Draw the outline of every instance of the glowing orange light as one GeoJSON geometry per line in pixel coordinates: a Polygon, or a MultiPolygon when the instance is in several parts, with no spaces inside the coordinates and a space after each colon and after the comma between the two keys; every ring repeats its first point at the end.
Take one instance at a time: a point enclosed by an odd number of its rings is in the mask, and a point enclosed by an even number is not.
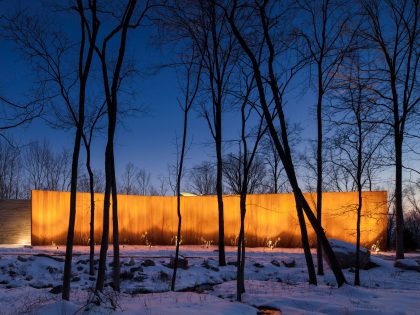
{"type": "MultiPolygon", "coordinates": [[[[140,196],[118,195],[120,239],[123,244],[144,244],[148,243],[166,245],[171,244],[177,228],[176,197],[168,196],[140,196]]],[[[300,247],[300,233],[293,194],[263,194],[247,196],[247,215],[245,225],[247,246],[271,246],[276,242],[276,247],[300,247]]],[[[66,192],[42,191],[32,191],[32,245],[65,244],[68,224],[70,194],[66,192]]],[[[183,218],[182,231],[183,244],[203,244],[203,239],[216,245],[218,236],[218,211],[216,196],[198,196],[194,197],[182,197],[181,210],[183,218]]],[[[353,192],[328,192],[323,194],[323,211],[322,224],[328,236],[351,242],[355,242],[357,193],[353,192]]],[[[366,246],[376,243],[383,249],[386,245],[387,211],[387,192],[364,192],[361,226],[361,243],[366,246]]],[[[75,234],[75,244],[87,245],[89,238],[90,208],[90,194],[78,192],[75,234]]],[[[239,230],[239,196],[224,196],[225,219],[225,239],[227,245],[234,244],[239,230]]],[[[95,239],[99,240],[102,232],[103,194],[95,194],[95,239]]],[[[315,244],[315,234],[307,221],[311,245],[315,244]]],[[[305,197],[312,207],[317,195],[307,193],[305,197]]],[[[112,237],[112,216],[111,218],[110,237],[112,237]]]]}

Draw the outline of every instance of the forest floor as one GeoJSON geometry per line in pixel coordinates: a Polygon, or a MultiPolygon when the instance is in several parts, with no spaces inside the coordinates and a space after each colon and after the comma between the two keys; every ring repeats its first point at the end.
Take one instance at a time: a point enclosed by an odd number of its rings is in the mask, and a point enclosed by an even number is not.
{"type": "MultiPolygon", "coordinates": [[[[218,254],[215,246],[181,246],[181,254],[188,259],[188,269],[179,269],[177,276],[176,292],[169,292],[172,270],[169,266],[170,257],[174,252],[174,248],[169,246],[121,246],[121,293],[115,294],[108,284],[100,298],[102,302],[99,306],[88,301],[99,299],[92,294],[96,278],[88,275],[88,247],[75,246],[74,251],[70,302],[62,302],[60,294],[54,294],[49,291],[62,283],[63,261],[65,246],[18,247],[0,247],[0,314],[86,314],[177,314],[198,314],[202,315],[217,314],[257,314],[260,309],[277,309],[286,314],[420,314],[420,272],[401,270],[393,266],[393,252],[380,252],[372,255],[371,260],[379,266],[361,272],[361,287],[355,287],[350,284],[337,288],[333,274],[325,263],[325,276],[318,276],[318,286],[309,285],[304,256],[301,249],[279,248],[247,248],[245,277],[246,292],[241,303],[235,302],[236,294],[236,252],[234,247],[227,247],[227,267],[218,267],[218,254]]],[[[353,283],[354,273],[349,268],[344,273],[349,283],[353,283]]],[[[107,278],[110,282],[112,269],[109,264],[113,257],[108,257],[107,278]]],[[[420,263],[420,252],[406,254],[420,263]]],[[[111,246],[108,254],[112,254],[111,246]]]]}

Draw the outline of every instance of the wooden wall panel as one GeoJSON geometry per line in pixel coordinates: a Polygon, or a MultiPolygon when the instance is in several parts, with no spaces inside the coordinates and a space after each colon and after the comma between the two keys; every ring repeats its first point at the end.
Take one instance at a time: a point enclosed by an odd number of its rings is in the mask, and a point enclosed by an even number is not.
{"type": "MultiPolygon", "coordinates": [[[[118,195],[120,239],[121,244],[173,244],[177,226],[176,197],[118,195]]],[[[263,195],[249,195],[247,199],[247,213],[245,231],[248,246],[266,246],[269,241],[276,242],[278,247],[293,247],[300,246],[300,232],[293,194],[265,194],[263,195]]],[[[69,192],[32,191],[32,245],[65,244],[66,240],[69,211],[69,192]]],[[[216,244],[218,237],[218,216],[216,196],[199,196],[195,197],[182,197],[181,203],[183,219],[182,230],[182,244],[203,244],[206,240],[216,244]]],[[[355,238],[357,193],[351,192],[342,193],[328,192],[323,194],[323,226],[328,236],[354,242],[355,238]]],[[[361,243],[366,246],[378,242],[383,249],[386,245],[387,211],[387,192],[364,192],[361,227],[361,243]]],[[[89,238],[90,206],[90,197],[88,193],[78,193],[75,238],[75,244],[88,244],[89,238]]],[[[239,228],[239,196],[224,196],[226,246],[235,244],[239,228]]],[[[95,243],[100,244],[103,207],[103,194],[95,194],[95,243]]],[[[311,245],[315,244],[315,234],[308,222],[308,231],[311,245]]],[[[316,195],[308,193],[304,195],[313,207],[316,195]]],[[[110,240],[112,236],[112,221],[110,217],[110,240]]]]}
{"type": "Polygon", "coordinates": [[[1,221],[0,234],[0,244],[15,244],[26,245],[31,243],[31,200],[0,200],[0,217],[1,221]]]}

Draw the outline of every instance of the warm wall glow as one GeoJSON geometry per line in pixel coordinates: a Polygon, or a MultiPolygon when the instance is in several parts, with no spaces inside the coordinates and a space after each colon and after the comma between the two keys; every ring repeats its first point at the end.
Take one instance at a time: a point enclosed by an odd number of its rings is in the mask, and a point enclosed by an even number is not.
{"type": "MultiPolygon", "coordinates": [[[[173,244],[177,226],[176,197],[168,196],[140,196],[118,195],[120,238],[121,244],[145,244],[149,242],[153,245],[173,244]]],[[[247,200],[247,214],[245,226],[247,246],[266,246],[270,239],[273,243],[279,239],[276,247],[291,247],[300,246],[300,233],[293,194],[265,194],[263,195],[248,195],[247,200]]],[[[32,191],[32,245],[65,244],[68,225],[70,192],[32,191]]],[[[216,196],[199,196],[195,197],[182,197],[181,203],[183,219],[182,230],[182,244],[204,244],[207,240],[217,245],[218,233],[218,213],[216,196]]],[[[323,194],[323,212],[322,223],[328,237],[337,238],[355,243],[357,193],[351,192],[342,193],[328,192],[323,194]]],[[[361,243],[367,247],[379,241],[380,248],[386,248],[387,214],[387,192],[364,192],[361,226],[361,243]]],[[[90,206],[90,195],[86,193],[78,193],[75,235],[75,244],[87,245],[89,240],[90,206]]],[[[234,245],[239,229],[239,196],[224,196],[225,222],[225,237],[226,245],[234,245]]],[[[95,243],[100,243],[102,220],[103,194],[95,194],[95,243]]],[[[307,193],[305,196],[312,208],[317,195],[307,193]]],[[[316,240],[313,230],[308,228],[311,246],[316,240]]],[[[112,236],[112,215],[111,217],[110,240],[112,236]]]]}

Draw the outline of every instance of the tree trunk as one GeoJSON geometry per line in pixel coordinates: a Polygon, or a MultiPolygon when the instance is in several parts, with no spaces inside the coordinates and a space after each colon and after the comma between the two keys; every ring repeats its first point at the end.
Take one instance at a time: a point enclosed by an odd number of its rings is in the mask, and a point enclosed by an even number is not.
{"type": "Polygon", "coordinates": [[[108,247],[109,237],[109,218],[111,186],[110,169],[110,145],[109,138],[106,149],[105,160],[105,185],[104,202],[103,219],[102,230],[103,228],[101,243],[99,262],[97,279],[96,286],[96,291],[102,292],[104,287],[105,277],[106,263],[106,259],[108,247]]]}
{"type": "Polygon", "coordinates": [[[356,261],[355,276],[354,285],[359,287],[360,283],[360,232],[361,213],[362,203],[362,191],[361,186],[358,190],[358,199],[357,216],[357,220],[356,241],[356,261]]]}
{"type": "MultiPolygon", "coordinates": [[[[322,118],[322,69],[318,69],[319,76],[321,76],[318,81],[319,89],[318,93],[317,114],[317,133],[318,137],[317,142],[317,202],[316,207],[317,219],[322,226],[322,211],[323,175],[323,164],[322,149],[323,141],[322,118]]],[[[322,252],[322,248],[319,240],[317,237],[317,255],[318,271],[318,275],[324,275],[323,264],[322,252]]]]}
{"type": "MultiPolygon", "coordinates": [[[[114,154],[113,145],[113,136],[112,139],[112,148],[110,153],[111,155],[111,163],[112,193],[112,206],[113,228],[113,255],[114,253],[113,262],[113,290],[119,292],[120,290],[120,266],[119,243],[119,230],[118,213],[117,190],[115,168],[114,154]]],[[[115,125],[112,126],[115,132],[115,125]]]]}
{"type": "Polygon", "coordinates": [[[111,192],[113,203],[112,209],[113,223],[113,249],[114,253],[113,266],[113,272],[114,290],[119,292],[120,286],[120,265],[119,261],[118,212],[117,193],[114,156],[114,139],[117,120],[118,106],[117,94],[119,85],[121,81],[120,75],[123,64],[126,46],[128,29],[130,28],[130,21],[137,3],[137,0],[132,0],[127,3],[121,24],[104,39],[102,46],[102,51],[96,49],[101,62],[102,73],[107,106],[108,120],[108,130],[107,143],[105,155],[105,176],[106,182],[105,186],[103,230],[98,273],[96,287],[96,291],[102,291],[104,286],[106,262],[106,257],[108,248],[109,226],[109,215],[111,192]],[[120,41],[117,60],[113,72],[112,83],[109,82],[106,52],[107,44],[110,38],[116,34],[121,31],[120,41]]]}
{"type": "Polygon", "coordinates": [[[292,158],[289,146],[286,125],[286,121],[284,115],[281,101],[279,98],[281,94],[278,89],[277,82],[273,67],[274,57],[274,49],[268,32],[266,20],[264,19],[265,15],[261,13],[262,24],[264,29],[265,39],[269,47],[270,53],[268,63],[270,75],[269,83],[278,113],[277,117],[280,121],[281,129],[281,133],[283,144],[281,143],[274,125],[272,116],[268,106],[262,75],[260,70],[260,66],[256,58],[239,31],[234,22],[232,14],[229,18],[229,22],[235,35],[243,49],[250,59],[255,77],[257,87],[261,105],[270,134],[283,165],[296,198],[301,205],[307,217],[315,231],[327,257],[331,264],[331,268],[335,275],[338,286],[342,286],[346,281],[343,273],[321,225],[313,213],[309,205],[305,199],[297,181],[294,167],[292,162],[292,158]]]}
{"type": "Polygon", "coordinates": [[[242,192],[240,196],[240,230],[238,239],[237,250],[237,301],[241,302],[241,297],[245,290],[244,280],[245,250],[244,224],[246,213],[246,198],[247,192],[242,192]]]}
{"type": "Polygon", "coordinates": [[[216,143],[217,165],[217,172],[216,187],[218,206],[219,230],[218,240],[219,260],[219,266],[225,266],[226,264],[225,252],[224,231],[224,214],[223,193],[222,170],[222,150],[221,146],[222,146],[221,142],[221,114],[216,116],[220,116],[217,120],[218,121],[216,129],[216,143]]]}
{"type": "MultiPolygon", "coordinates": [[[[331,265],[331,268],[336,278],[337,283],[339,287],[347,282],[336,257],[330,245],[323,229],[321,225],[313,213],[303,194],[298,185],[297,180],[293,166],[290,166],[290,162],[286,162],[285,169],[288,175],[289,180],[295,195],[295,197],[302,207],[317,236],[321,243],[324,252],[331,265]]],[[[290,156],[287,160],[290,161],[290,156]]]]}
{"type": "Polygon", "coordinates": [[[302,207],[297,199],[295,198],[297,214],[298,216],[299,224],[301,231],[301,236],[302,246],[304,250],[305,258],[307,266],[309,280],[309,284],[317,285],[317,281],[314,264],[313,261],[309,243],[306,225],[303,212],[302,207]]]}
{"type": "Polygon", "coordinates": [[[94,244],[95,246],[94,237],[94,229],[95,211],[94,188],[94,175],[92,170],[91,167],[90,159],[91,159],[90,147],[86,147],[86,155],[87,153],[86,161],[86,165],[89,176],[90,203],[90,236],[89,245],[90,249],[89,260],[89,273],[92,277],[95,273],[94,266],[94,244]]]}
{"type": "Polygon", "coordinates": [[[174,267],[172,279],[171,284],[171,291],[175,291],[176,276],[178,267],[179,255],[180,240],[181,234],[182,218],[180,208],[180,201],[181,197],[179,192],[177,198],[177,211],[178,221],[177,230],[176,247],[174,263],[174,267]]]}
{"type": "Polygon", "coordinates": [[[171,285],[171,291],[175,291],[175,286],[177,270],[179,258],[179,250],[181,235],[182,218],[181,211],[181,182],[185,152],[187,132],[188,122],[188,114],[189,108],[187,104],[184,110],[184,115],[183,134],[181,151],[178,171],[177,178],[177,209],[178,223],[177,230],[176,249],[174,263],[174,267],[171,285]]]}
{"type": "MultiPolygon", "coordinates": [[[[90,69],[94,48],[94,44],[91,42],[95,43],[98,29],[94,24],[92,28],[91,40],[86,58],[85,64],[83,66],[85,49],[85,20],[83,10],[84,10],[82,1],[78,0],[77,2],[77,6],[81,19],[80,18],[81,28],[81,41],[79,53],[78,68],[79,90],[78,117],[78,122],[75,121],[77,127],[73,152],[72,162],[70,195],[69,224],[66,247],[66,253],[63,277],[63,287],[62,298],[69,301],[70,293],[71,269],[73,249],[74,232],[76,213],[76,199],[77,191],[78,169],[79,156],[80,152],[80,147],[82,139],[85,116],[85,104],[86,86],[90,69]]],[[[92,1],[92,10],[96,12],[96,2],[92,1]]]]}
{"type": "Polygon", "coordinates": [[[70,207],[69,222],[67,238],[66,247],[66,252],[64,268],[63,279],[63,287],[62,298],[69,301],[70,295],[71,269],[73,249],[74,234],[76,211],[77,177],[78,179],[78,164],[82,134],[83,120],[78,122],[74,146],[72,161],[71,187],[70,192],[70,207]]]}
{"type": "Polygon", "coordinates": [[[404,257],[403,230],[404,231],[403,209],[402,204],[402,142],[399,136],[395,134],[395,153],[396,163],[395,170],[396,174],[395,187],[395,203],[396,225],[396,259],[403,259],[404,257]]]}

